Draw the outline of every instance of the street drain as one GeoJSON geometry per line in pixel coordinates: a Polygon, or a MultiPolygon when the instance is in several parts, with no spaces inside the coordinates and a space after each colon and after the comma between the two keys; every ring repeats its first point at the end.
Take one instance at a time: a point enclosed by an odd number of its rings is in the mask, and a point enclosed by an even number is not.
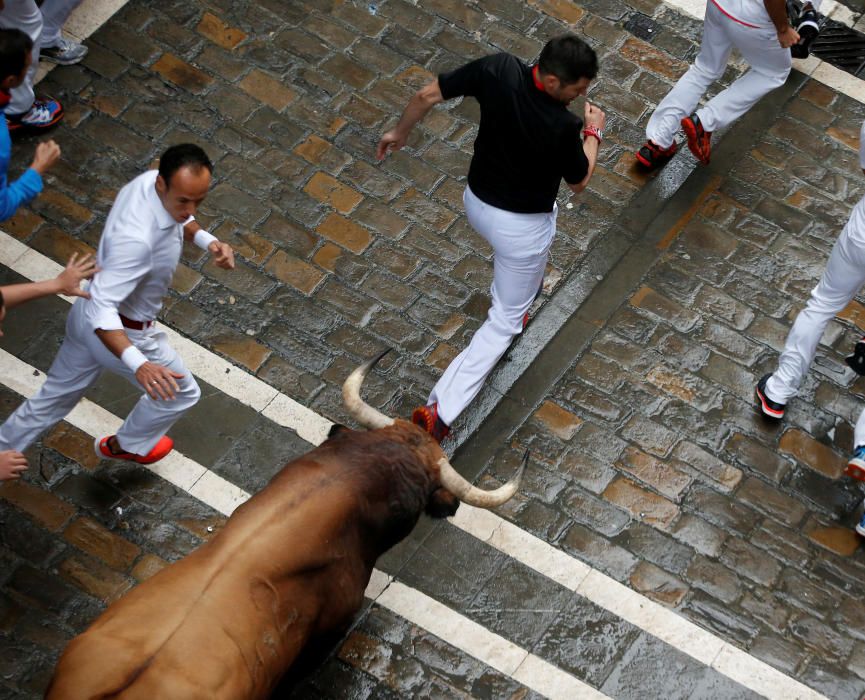
{"type": "MultiPolygon", "coordinates": [[[[811,45],[810,53],[820,59],[846,72],[858,77],[865,77],[865,35],[841,23],[831,19],[823,18],[820,22],[820,33],[811,45]]],[[[788,0],[788,12],[794,25],[802,5],[798,0],[788,0]]]]}
{"type": "Polygon", "coordinates": [[[858,77],[862,77],[865,72],[865,35],[845,25],[833,20],[829,19],[821,23],[820,33],[811,46],[811,53],[824,61],[858,77]]]}

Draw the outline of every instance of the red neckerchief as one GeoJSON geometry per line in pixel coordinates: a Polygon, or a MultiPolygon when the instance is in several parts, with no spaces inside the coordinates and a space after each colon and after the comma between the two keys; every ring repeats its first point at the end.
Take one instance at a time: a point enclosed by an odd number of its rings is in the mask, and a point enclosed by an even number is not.
{"type": "Polygon", "coordinates": [[[3,110],[9,103],[11,99],[11,95],[10,91],[4,89],[0,89],[0,110],[3,110]]]}
{"type": "Polygon", "coordinates": [[[542,92],[546,93],[544,86],[540,79],[539,74],[539,67],[537,64],[532,67],[532,76],[535,87],[542,92]]]}

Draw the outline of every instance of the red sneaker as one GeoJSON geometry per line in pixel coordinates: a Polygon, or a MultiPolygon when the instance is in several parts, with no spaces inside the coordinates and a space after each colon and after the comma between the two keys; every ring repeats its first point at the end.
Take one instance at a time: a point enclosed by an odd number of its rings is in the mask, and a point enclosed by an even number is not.
{"type": "Polygon", "coordinates": [[[164,458],[173,448],[173,440],[167,436],[163,436],[151,450],[147,455],[140,455],[128,452],[124,452],[114,453],[108,445],[110,438],[115,436],[105,436],[94,441],[94,448],[97,455],[102,458],[109,459],[129,461],[145,465],[154,463],[164,458]]]}
{"type": "Polygon", "coordinates": [[[419,426],[433,437],[439,444],[449,434],[450,428],[438,417],[437,402],[428,406],[424,406],[417,408],[413,411],[411,419],[413,423],[419,426]]]}
{"type": "Polygon", "coordinates": [[[681,126],[687,138],[687,143],[690,150],[695,157],[704,165],[708,165],[710,161],[711,151],[711,132],[705,132],[697,114],[694,114],[681,120],[681,126]]]}
{"type": "Polygon", "coordinates": [[[861,481],[865,481],[865,446],[860,446],[855,449],[853,456],[849,461],[845,471],[846,475],[854,479],[861,481]]]}

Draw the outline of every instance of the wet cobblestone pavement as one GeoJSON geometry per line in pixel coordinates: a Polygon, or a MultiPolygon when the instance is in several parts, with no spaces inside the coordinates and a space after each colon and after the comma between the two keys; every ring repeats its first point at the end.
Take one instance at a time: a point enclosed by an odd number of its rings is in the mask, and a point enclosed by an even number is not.
{"type": "MultiPolygon", "coordinates": [[[[68,116],[55,133],[65,156],[37,200],[2,229],[55,262],[95,246],[115,192],[174,142],[201,142],[216,163],[216,183],[200,218],[239,252],[238,270],[225,274],[188,246],[161,321],[332,421],[345,421],[339,387],[353,365],[387,345],[395,348],[364,387],[367,400],[387,413],[407,417],[484,319],[491,276],[490,249],[466,223],[460,200],[478,116],[471,100],[436,109],[415,132],[407,150],[378,165],[372,152],[382,130],[430,75],[498,49],[533,59],[547,38],[570,27],[595,45],[603,69],[590,97],[609,113],[608,137],[588,192],[561,196],[558,234],[534,320],[455,431],[455,465],[484,486],[510,478],[526,446],[533,454],[521,491],[498,515],[830,698],[860,698],[865,692],[865,554],[853,528],[865,490],[843,475],[855,420],[865,403],[865,384],[842,363],[865,325],[865,306],[857,300],[829,327],[801,392],[779,425],[765,423],[753,407],[753,383],[774,365],[788,329],[822,271],[832,244],[865,186],[855,151],[865,105],[799,74],[721,139],[713,166],[701,170],[683,153],[654,181],[634,173],[632,153],[652,108],[692,60],[701,25],[654,0],[408,1],[132,2],[89,38],[85,62],[51,72],[39,89],[63,100],[68,116]]],[[[0,486],[0,697],[39,698],[61,649],[112,600],[217,532],[225,516],[144,469],[98,462],[87,434],[64,422],[27,453],[32,467],[23,482],[0,486]]],[[[452,524],[423,521],[411,537],[383,558],[378,568],[611,697],[746,698],[753,691],[452,524]]],[[[373,603],[329,658],[284,696],[346,698],[445,697],[532,698],[540,695],[460,649],[460,639],[443,639],[373,603]]],[[[204,382],[202,402],[172,430],[180,452],[252,493],[309,442],[204,382]]],[[[8,315],[0,347],[44,373],[59,346],[68,303],[48,298],[8,315]]],[[[105,377],[87,397],[117,415],[124,415],[138,394],[123,382],[105,377]]],[[[21,402],[17,393],[0,386],[0,418],[21,402]]],[[[13,172],[30,162],[31,141],[17,144],[13,172]]],[[[0,267],[0,284],[23,279],[0,267]]]]}

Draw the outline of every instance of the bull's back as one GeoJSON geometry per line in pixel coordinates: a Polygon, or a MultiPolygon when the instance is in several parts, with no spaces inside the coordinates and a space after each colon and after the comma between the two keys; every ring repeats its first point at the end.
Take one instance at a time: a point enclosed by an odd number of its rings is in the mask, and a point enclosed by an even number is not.
{"type": "Polygon", "coordinates": [[[308,498],[287,511],[269,486],[235,513],[221,533],[203,547],[146,580],[108,608],[88,630],[70,643],[60,660],[47,696],[48,700],[74,700],[96,698],[206,698],[212,700],[267,697],[276,682],[316,630],[346,623],[360,604],[370,569],[345,553],[356,549],[354,542],[346,542],[346,518],[332,493],[324,499],[308,498]]]}

